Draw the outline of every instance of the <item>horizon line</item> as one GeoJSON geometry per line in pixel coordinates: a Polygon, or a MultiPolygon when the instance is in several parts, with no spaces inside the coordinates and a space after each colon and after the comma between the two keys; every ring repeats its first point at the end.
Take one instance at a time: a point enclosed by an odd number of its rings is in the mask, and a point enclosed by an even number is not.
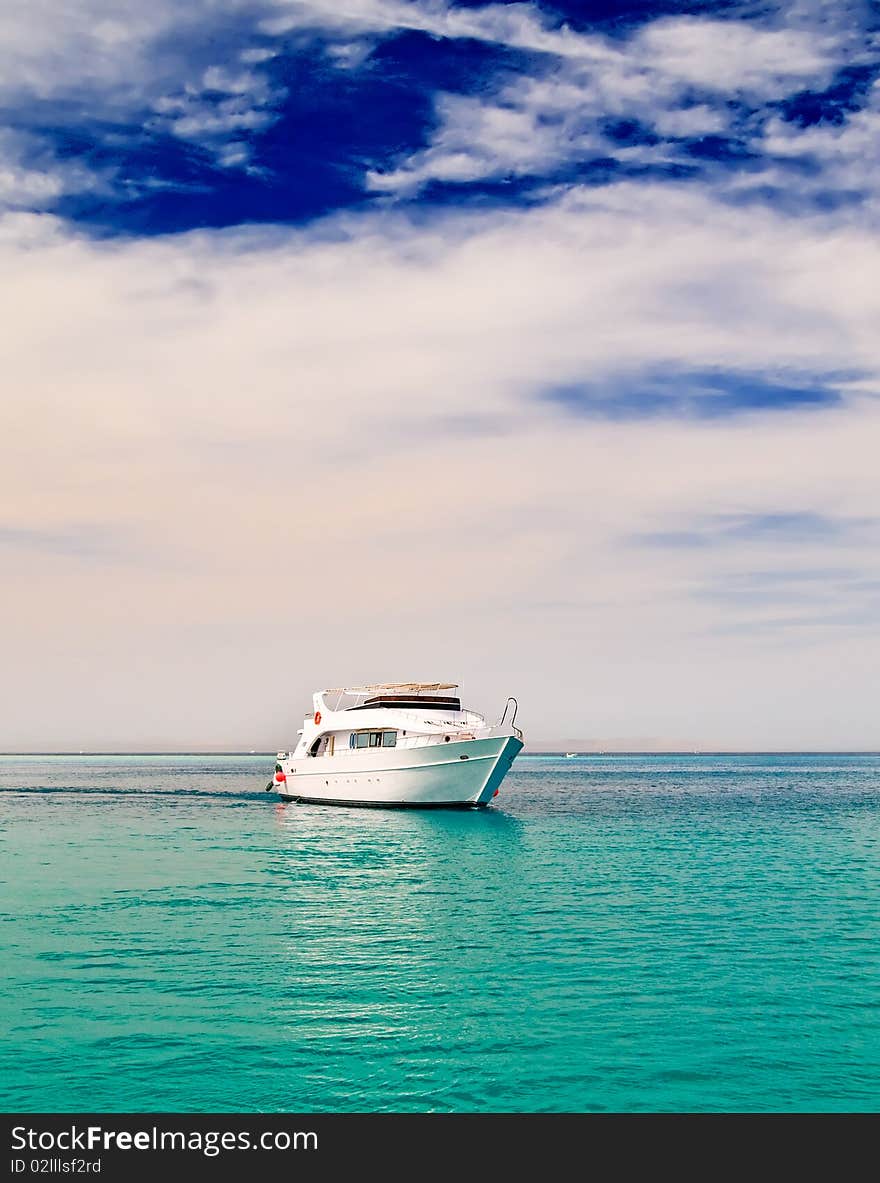
{"type": "MultiPolygon", "coordinates": [[[[628,748],[575,750],[575,756],[651,755],[880,755],[880,748],[728,748],[718,747],[696,748],[683,747],[679,748],[628,748]]],[[[0,750],[0,758],[22,756],[108,756],[113,755],[138,756],[256,756],[273,758],[280,749],[267,750],[221,749],[160,749],[148,750],[124,749],[93,749],[26,750],[0,750]]],[[[555,747],[529,751],[527,747],[520,755],[566,755],[569,749],[555,747]]]]}

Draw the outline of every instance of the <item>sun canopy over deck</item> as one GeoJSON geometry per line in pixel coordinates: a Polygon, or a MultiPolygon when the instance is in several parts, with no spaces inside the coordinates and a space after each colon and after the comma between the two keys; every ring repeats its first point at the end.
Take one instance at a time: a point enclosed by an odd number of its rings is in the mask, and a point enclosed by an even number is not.
{"type": "Polygon", "coordinates": [[[382,683],[351,687],[333,688],[322,691],[325,695],[334,693],[356,695],[386,693],[438,693],[442,691],[458,689],[458,683],[422,682],[407,682],[403,683],[382,683]]]}
{"type": "Polygon", "coordinates": [[[436,710],[461,710],[460,698],[455,694],[443,693],[458,690],[458,684],[437,682],[406,682],[402,683],[386,683],[330,689],[321,692],[321,698],[326,701],[332,696],[337,695],[335,710],[344,709],[358,710],[371,708],[388,707],[399,709],[432,707],[436,710]],[[353,703],[343,704],[343,698],[355,699],[353,703]]]}

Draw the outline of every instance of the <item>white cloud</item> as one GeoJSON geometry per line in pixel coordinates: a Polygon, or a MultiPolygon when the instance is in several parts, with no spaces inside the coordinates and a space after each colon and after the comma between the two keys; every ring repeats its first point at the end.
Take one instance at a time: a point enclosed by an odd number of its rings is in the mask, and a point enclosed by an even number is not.
{"type": "Polygon", "coordinates": [[[39,101],[75,98],[91,93],[119,105],[142,102],[144,90],[161,83],[161,76],[169,61],[157,62],[151,54],[158,40],[169,34],[180,21],[180,6],[161,0],[145,5],[129,0],[75,0],[71,3],[60,3],[56,0],[6,0],[0,12],[0,96],[8,103],[26,94],[39,101]]]}
{"type": "Polygon", "coordinates": [[[542,100],[537,104],[530,102],[535,88],[530,86],[525,101],[492,105],[479,98],[451,95],[441,96],[436,103],[440,126],[430,148],[417,154],[400,169],[388,173],[370,172],[367,182],[373,189],[391,191],[416,189],[429,180],[469,182],[499,175],[529,175],[555,169],[561,160],[590,153],[601,155],[605,150],[605,140],[593,127],[583,127],[583,108],[568,103],[573,87],[555,88],[552,97],[547,94],[548,87],[544,84],[542,100]]]}
{"type": "Polygon", "coordinates": [[[202,77],[202,87],[206,90],[214,90],[232,94],[256,94],[265,95],[268,88],[265,79],[250,71],[232,71],[226,68],[217,66],[210,66],[204,73],[202,77]]]}
{"type": "Polygon", "coordinates": [[[278,14],[264,20],[261,25],[268,33],[279,34],[310,28],[335,29],[345,33],[384,34],[400,30],[421,31],[442,37],[475,39],[540,52],[586,57],[603,57],[608,51],[604,38],[579,35],[566,28],[554,28],[538,9],[528,3],[486,5],[476,9],[453,7],[439,0],[420,3],[409,0],[344,0],[340,4],[329,0],[276,0],[278,14]]]}
{"type": "Polygon", "coordinates": [[[167,122],[168,129],[176,136],[201,142],[216,136],[232,132],[253,131],[264,127],[273,120],[273,115],[267,111],[255,109],[246,101],[228,100],[221,103],[208,105],[198,101],[190,102],[182,100],[178,111],[167,122]]]}
{"type": "Polygon", "coordinates": [[[233,71],[217,66],[209,66],[199,79],[188,83],[178,92],[160,97],[153,105],[154,116],[146,121],[146,126],[168,131],[174,136],[197,143],[212,151],[221,165],[228,168],[247,166],[251,154],[249,146],[243,137],[267,127],[277,119],[275,105],[283,99],[285,91],[270,85],[265,77],[253,71],[233,71]],[[218,100],[217,93],[227,96],[218,100]],[[238,137],[230,143],[229,136],[238,137]]]}
{"type": "Polygon", "coordinates": [[[250,149],[247,143],[239,141],[233,141],[223,145],[218,152],[217,159],[221,166],[229,168],[238,168],[246,165],[250,158],[250,149]]]}
{"type": "Polygon", "coordinates": [[[820,166],[819,176],[805,180],[806,185],[832,184],[838,190],[860,190],[877,194],[880,184],[876,162],[880,157],[880,83],[875,82],[864,106],[850,113],[838,124],[820,124],[802,128],[775,118],[767,122],[761,146],[767,155],[785,160],[813,161],[820,166]]]}
{"type": "Polygon", "coordinates": [[[240,55],[240,60],[244,63],[250,65],[259,64],[271,60],[277,56],[277,50],[266,48],[256,48],[242,51],[240,55]]]}
{"type": "Polygon", "coordinates": [[[259,67],[273,55],[256,47],[241,70],[230,68],[228,61],[232,52],[247,53],[247,40],[255,35],[257,15],[266,5],[240,0],[198,0],[185,6],[165,0],[144,5],[128,0],[77,0],[71,4],[54,0],[9,0],[0,13],[0,102],[25,126],[34,111],[43,112],[42,120],[115,123],[149,120],[149,112],[175,135],[199,142],[230,161],[235,154],[226,151],[222,140],[243,130],[256,130],[275,119],[274,105],[284,94],[271,86],[259,67]]]}
{"type": "Polygon", "coordinates": [[[781,98],[808,83],[820,87],[825,86],[842,63],[847,41],[838,33],[821,28],[808,30],[793,28],[763,29],[747,21],[681,17],[654,21],[640,29],[633,38],[633,49],[637,58],[658,75],[707,90],[733,95],[743,94],[764,99],[781,98]]]}
{"type": "MultiPolygon", "coordinates": [[[[880,575],[874,551],[857,531],[836,538],[834,564],[856,573],[825,597],[713,597],[769,564],[769,545],[746,537],[707,553],[631,545],[632,535],[726,515],[815,513],[837,521],[870,517],[880,501],[876,459],[880,366],[877,234],[863,211],[790,219],[764,206],[725,206],[720,185],[570,187],[529,212],[439,215],[416,226],[390,212],[335,219],[306,231],[244,229],[145,241],[91,242],[48,215],[0,217],[4,334],[0,523],[7,615],[17,623],[4,645],[5,701],[0,747],[127,742],[282,744],[300,703],[316,684],[410,675],[414,653],[426,676],[463,676],[477,704],[521,688],[528,735],[668,733],[737,744],[872,743],[880,651],[871,588],[880,575]],[[757,414],[721,422],[607,422],[569,417],[539,395],[552,385],[617,378],[663,365],[783,374],[853,374],[844,404],[832,410],[757,414]]],[[[435,140],[377,183],[393,193],[441,176],[465,180],[527,171],[611,148],[599,125],[605,117],[638,119],[670,138],[723,131],[730,92],[760,103],[826,80],[852,44],[838,21],[792,5],[790,50],[781,26],[671,20],[618,42],[554,28],[528,4],[467,9],[370,1],[279,6],[274,33],[330,29],[341,63],[356,67],[365,46],[402,26],[540,51],[546,68],[479,98],[441,96],[435,140]]],[[[193,53],[181,30],[257,10],[246,4],[33,3],[0,12],[0,94],[6,102],[71,103],[116,119],[149,107],[167,128],[211,147],[224,167],[247,167],[249,120],[270,118],[274,98],[258,69],[269,51],[232,38],[234,54],[193,53]]],[[[875,105],[831,131],[767,122],[765,147],[775,158],[814,157],[849,183],[870,184],[875,105]]],[[[43,154],[32,140],[4,133],[0,186],[10,203],[35,207],[102,180],[43,154]]],[[[785,550],[789,567],[819,569],[827,557],[821,538],[799,538],[785,550]]]]}
{"type": "MultiPolygon", "coordinates": [[[[603,132],[605,120],[631,120],[664,137],[699,136],[727,132],[731,117],[729,104],[743,99],[759,105],[808,87],[825,87],[852,49],[853,37],[848,28],[762,28],[746,21],[695,18],[659,19],[638,29],[624,42],[613,43],[597,37],[552,30],[530,38],[556,56],[552,66],[537,64],[532,75],[507,76],[498,82],[495,92],[472,97],[440,96],[436,103],[437,127],[430,144],[387,173],[372,172],[367,180],[374,189],[411,191],[430,180],[464,181],[541,172],[570,161],[609,156],[621,160],[675,159],[673,149],[623,148],[603,132]],[[694,103],[694,88],[703,101],[694,103]]],[[[467,16],[485,27],[486,36],[503,36],[489,8],[467,16]]],[[[523,45],[528,41],[518,24],[507,43],[523,45]]]]}
{"type": "MultiPolygon", "coordinates": [[[[430,144],[387,172],[369,174],[368,184],[387,193],[410,192],[431,180],[466,182],[502,176],[518,176],[597,156],[646,162],[675,160],[675,145],[621,148],[602,131],[605,119],[635,120],[666,138],[723,133],[729,127],[731,98],[759,105],[803,88],[825,86],[839,66],[862,59],[866,40],[850,8],[842,4],[833,14],[801,3],[758,21],[683,17],[654,20],[621,41],[560,26],[529,3],[462,8],[439,2],[392,0],[288,2],[284,0],[203,0],[184,6],[164,0],[145,6],[120,0],[11,0],[0,15],[0,100],[23,113],[42,103],[104,121],[140,120],[152,111],[153,127],[202,145],[228,167],[248,167],[245,138],[270,124],[285,93],[269,82],[267,67],[277,50],[266,39],[321,36],[329,59],[340,69],[358,69],[375,42],[407,28],[446,38],[472,38],[537,54],[532,71],[489,81],[481,96],[440,95],[437,99],[438,128],[430,144]]],[[[761,119],[751,128],[752,143],[760,142],[761,119]]]]}
{"type": "MultiPolygon", "coordinates": [[[[73,741],[99,718],[103,736],[125,743],[133,727],[177,741],[275,743],[313,684],[392,675],[413,666],[464,677],[476,702],[523,688],[529,734],[675,734],[737,742],[807,742],[821,725],[828,742],[865,742],[873,722],[870,689],[880,658],[874,625],[816,620],[815,606],[790,607],[802,624],[754,631],[772,612],[706,597],[705,586],[767,565],[767,545],[745,539],[707,554],[632,546],[623,539],[698,515],[809,512],[839,519],[868,517],[880,501],[876,459],[880,250],[875,236],[846,221],[818,217],[793,223],[767,210],[726,209],[700,188],[618,186],[572,193],[540,210],[480,217],[452,213],[417,227],[389,214],[342,218],[314,230],[195,233],[161,241],[91,244],[50,219],[6,219],[0,246],[6,290],[1,525],[51,538],[107,539],[89,560],[29,545],[16,551],[6,584],[7,610],[18,623],[3,652],[6,672],[19,689],[3,719],[3,745],[73,741]],[[757,371],[860,371],[868,377],[842,408],[714,422],[600,422],[567,417],[537,396],[549,385],[670,363],[757,371]],[[836,685],[835,731],[827,725],[830,684],[836,685]]],[[[834,540],[835,563],[878,577],[875,559],[857,535],[834,540]]],[[[822,566],[822,539],[805,537],[786,548],[790,565],[822,566]]]]}
{"type": "Polygon", "coordinates": [[[655,111],[652,118],[653,127],[661,135],[667,137],[696,137],[724,133],[729,127],[729,113],[703,104],[655,111]]]}
{"type": "Polygon", "coordinates": [[[38,210],[49,207],[62,196],[90,191],[110,191],[111,169],[98,173],[74,161],[61,161],[33,136],[0,127],[0,209],[38,210]]]}

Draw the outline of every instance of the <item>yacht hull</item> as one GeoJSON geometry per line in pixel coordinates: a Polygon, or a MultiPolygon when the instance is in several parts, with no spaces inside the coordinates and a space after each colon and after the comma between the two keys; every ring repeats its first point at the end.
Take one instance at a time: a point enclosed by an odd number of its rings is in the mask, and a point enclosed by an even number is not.
{"type": "Polygon", "coordinates": [[[489,805],[523,743],[515,735],[499,735],[485,738],[394,749],[363,749],[322,757],[307,757],[281,762],[286,779],[279,787],[279,796],[289,801],[356,806],[438,808],[479,808],[489,805]]]}

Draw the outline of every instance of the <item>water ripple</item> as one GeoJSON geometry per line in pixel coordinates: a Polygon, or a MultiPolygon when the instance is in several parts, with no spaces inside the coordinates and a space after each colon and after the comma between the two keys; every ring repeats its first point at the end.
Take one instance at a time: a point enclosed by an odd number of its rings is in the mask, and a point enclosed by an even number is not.
{"type": "Polygon", "coordinates": [[[10,1065],[0,1079],[0,1098],[8,1110],[207,1111],[437,1111],[876,1110],[880,1101],[880,758],[873,756],[523,757],[505,782],[496,809],[485,813],[389,812],[283,805],[263,792],[273,757],[0,757],[0,939],[7,986],[0,1008],[10,1065]]]}

